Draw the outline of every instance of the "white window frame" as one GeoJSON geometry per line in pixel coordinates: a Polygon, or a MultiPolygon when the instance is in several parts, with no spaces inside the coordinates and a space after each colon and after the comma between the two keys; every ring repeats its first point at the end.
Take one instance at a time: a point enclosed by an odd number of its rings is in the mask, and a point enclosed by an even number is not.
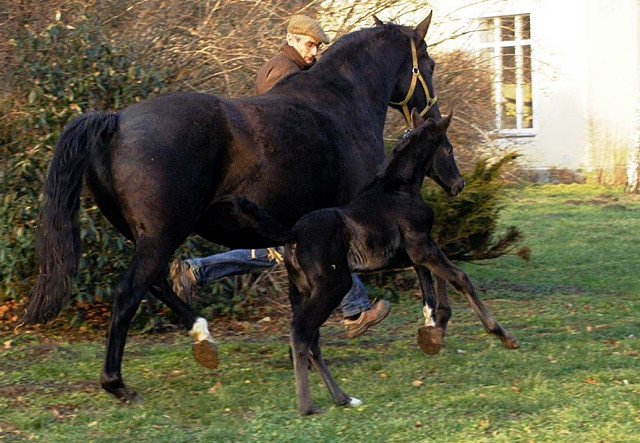
{"type": "MultiPolygon", "coordinates": [[[[502,136],[535,136],[536,116],[532,106],[532,128],[524,128],[524,98],[522,93],[524,80],[523,47],[528,45],[532,54],[531,39],[524,39],[522,31],[522,16],[530,16],[530,14],[513,14],[490,17],[484,17],[478,21],[478,29],[482,26],[482,22],[493,19],[493,41],[489,42],[480,41],[479,37],[477,41],[478,50],[487,49],[493,49],[493,71],[494,101],[496,120],[496,128],[495,132],[502,136]],[[501,128],[503,109],[502,105],[503,93],[502,71],[503,67],[502,52],[502,47],[514,47],[516,68],[515,76],[516,84],[516,128],[501,128]],[[500,19],[514,17],[515,31],[515,39],[511,41],[501,41],[500,28],[500,19]]],[[[531,88],[532,102],[535,103],[533,81],[533,73],[532,71],[531,88]]],[[[531,27],[531,18],[528,25],[531,27]]],[[[531,35],[531,28],[528,34],[531,35]]]]}

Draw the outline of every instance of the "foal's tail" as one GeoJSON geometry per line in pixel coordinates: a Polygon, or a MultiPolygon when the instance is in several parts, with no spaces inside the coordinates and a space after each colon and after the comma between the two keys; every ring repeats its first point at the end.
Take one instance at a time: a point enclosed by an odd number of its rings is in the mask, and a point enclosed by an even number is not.
{"type": "Polygon", "coordinates": [[[250,200],[243,196],[226,196],[213,203],[222,207],[229,205],[225,212],[232,215],[235,228],[242,228],[247,229],[272,242],[273,246],[282,245],[289,241],[293,241],[293,233],[282,225],[266,211],[250,200]]]}
{"type": "Polygon", "coordinates": [[[43,191],[43,197],[39,217],[39,225],[36,229],[36,247],[39,263],[39,275],[25,311],[19,321],[27,323],[45,322],[58,314],[68,300],[72,291],[73,279],[77,270],[80,254],[80,234],[78,218],[83,177],[91,154],[108,143],[118,126],[118,115],[100,112],[81,115],[72,120],[63,131],[57,143],[43,191]]]}

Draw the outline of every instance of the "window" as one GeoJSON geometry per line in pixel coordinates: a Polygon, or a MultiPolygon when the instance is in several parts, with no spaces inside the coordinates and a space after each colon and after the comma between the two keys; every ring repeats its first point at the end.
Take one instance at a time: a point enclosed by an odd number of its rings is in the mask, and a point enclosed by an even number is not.
{"type": "Polygon", "coordinates": [[[533,134],[532,80],[531,65],[530,18],[528,14],[520,15],[485,18],[480,20],[479,47],[485,68],[493,78],[496,121],[496,127],[498,131],[505,134],[522,135],[533,134]]]}

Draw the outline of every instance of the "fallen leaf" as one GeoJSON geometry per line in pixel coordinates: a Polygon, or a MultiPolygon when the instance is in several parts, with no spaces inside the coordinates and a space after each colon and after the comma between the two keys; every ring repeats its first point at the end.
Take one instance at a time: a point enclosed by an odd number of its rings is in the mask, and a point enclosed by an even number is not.
{"type": "Polygon", "coordinates": [[[418,380],[414,380],[411,384],[413,385],[411,386],[417,387],[421,387],[424,383],[422,381],[418,380]]]}
{"type": "Polygon", "coordinates": [[[208,389],[208,392],[212,394],[214,394],[222,385],[221,381],[217,381],[215,385],[208,389]]]}
{"type": "Polygon", "coordinates": [[[585,383],[592,384],[597,384],[597,380],[591,377],[587,376],[585,379],[585,383]]]}

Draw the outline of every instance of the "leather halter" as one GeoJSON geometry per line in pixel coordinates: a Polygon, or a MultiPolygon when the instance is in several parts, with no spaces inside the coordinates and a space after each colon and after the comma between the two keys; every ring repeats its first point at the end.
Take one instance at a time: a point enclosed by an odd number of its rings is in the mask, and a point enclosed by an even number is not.
{"type": "Polygon", "coordinates": [[[410,111],[407,104],[413,96],[418,80],[420,81],[425,93],[426,103],[425,108],[420,112],[420,116],[424,116],[428,111],[437,101],[437,96],[431,97],[425,81],[419,69],[418,62],[417,52],[414,40],[410,38],[413,65],[412,70],[412,80],[406,98],[400,102],[389,102],[393,105],[400,106],[402,110],[408,125],[411,126],[411,122],[410,111]]]}

